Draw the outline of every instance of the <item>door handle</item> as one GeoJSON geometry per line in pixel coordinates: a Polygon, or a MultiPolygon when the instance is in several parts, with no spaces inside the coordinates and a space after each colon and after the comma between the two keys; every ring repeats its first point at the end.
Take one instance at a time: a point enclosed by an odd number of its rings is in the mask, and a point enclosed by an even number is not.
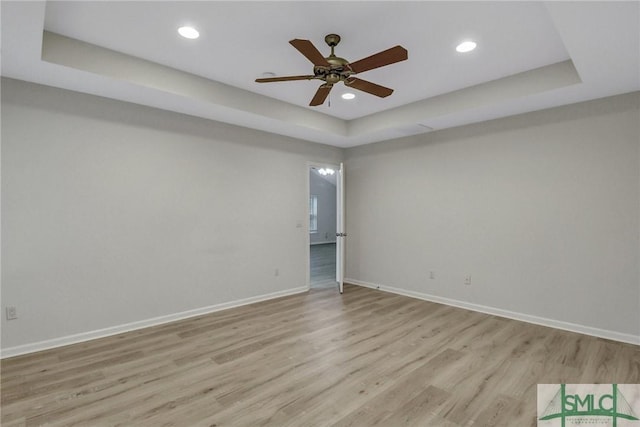
{"type": "Polygon", "coordinates": [[[336,233],[336,237],[345,237],[348,235],[345,233],[336,233]]]}

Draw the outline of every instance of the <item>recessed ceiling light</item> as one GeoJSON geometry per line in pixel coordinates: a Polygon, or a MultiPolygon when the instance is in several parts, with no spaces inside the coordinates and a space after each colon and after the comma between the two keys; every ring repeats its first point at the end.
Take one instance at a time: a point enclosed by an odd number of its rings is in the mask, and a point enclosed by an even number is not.
{"type": "Polygon", "coordinates": [[[187,26],[183,26],[178,29],[178,33],[182,36],[189,39],[196,39],[199,37],[199,33],[195,28],[187,26]]]}
{"type": "Polygon", "coordinates": [[[471,41],[466,41],[461,43],[456,47],[456,51],[463,53],[469,52],[475,49],[477,45],[475,42],[471,41]]]}
{"type": "Polygon", "coordinates": [[[355,94],[351,93],[343,93],[341,97],[346,100],[350,100],[355,98],[355,94]]]}

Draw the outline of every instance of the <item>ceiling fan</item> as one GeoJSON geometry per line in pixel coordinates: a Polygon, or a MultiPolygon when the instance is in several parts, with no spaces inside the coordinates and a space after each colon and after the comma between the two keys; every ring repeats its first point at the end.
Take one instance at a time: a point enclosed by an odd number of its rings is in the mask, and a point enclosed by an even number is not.
{"type": "Polygon", "coordinates": [[[256,79],[256,82],[261,83],[317,79],[325,82],[318,89],[309,105],[316,106],[323,104],[332,89],[333,85],[341,81],[347,86],[380,97],[386,97],[394,93],[392,89],[355,77],[353,75],[408,59],[408,53],[406,49],[399,45],[351,63],[343,58],[337,57],[334,53],[334,49],[341,39],[338,34],[330,34],[325,37],[325,42],[331,47],[331,54],[325,58],[309,40],[295,39],[288,42],[314,64],[313,75],[288,76],[263,78],[256,79]]]}

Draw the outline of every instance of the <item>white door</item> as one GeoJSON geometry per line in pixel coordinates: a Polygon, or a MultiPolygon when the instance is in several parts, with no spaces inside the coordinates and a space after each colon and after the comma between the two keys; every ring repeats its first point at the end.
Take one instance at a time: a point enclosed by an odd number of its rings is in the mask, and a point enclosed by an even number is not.
{"type": "Polygon", "coordinates": [[[345,228],[345,191],[344,168],[344,164],[340,163],[340,168],[338,172],[336,186],[336,197],[337,195],[336,212],[337,216],[336,221],[336,279],[338,283],[339,292],[343,294],[343,288],[345,265],[345,239],[347,235],[345,228]]]}

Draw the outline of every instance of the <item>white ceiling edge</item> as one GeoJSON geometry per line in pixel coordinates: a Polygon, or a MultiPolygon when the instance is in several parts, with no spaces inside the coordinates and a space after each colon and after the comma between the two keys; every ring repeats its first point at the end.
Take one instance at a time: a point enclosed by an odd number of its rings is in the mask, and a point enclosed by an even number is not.
{"type": "Polygon", "coordinates": [[[524,72],[489,82],[480,84],[416,102],[354,120],[349,123],[349,135],[358,136],[369,132],[418,123],[434,128],[433,121],[439,117],[469,110],[473,110],[498,104],[512,99],[516,99],[580,83],[581,81],[571,61],[570,60],[524,72]]]}
{"type": "MultiPolygon", "coordinates": [[[[463,89],[349,121],[342,120],[244,90],[213,81],[178,70],[46,31],[43,34],[42,53],[43,61],[111,79],[120,80],[157,91],[165,99],[169,96],[176,96],[202,104],[208,113],[205,117],[219,120],[223,109],[227,112],[223,120],[234,122],[233,112],[252,115],[252,127],[272,132],[274,124],[285,122],[289,127],[302,128],[312,131],[324,131],[315,141],[343,147],[379,141],[391,137],[406,136],[433,130],[430,121],[440,116],[491,105],[506,101],[579,83],[580,79],[571,61],[565,61],[463,89]]],[[[281,128],[275,133],[286,133],[281,128]]],[[[176,99],[171,102],[175,107],[176,99]]]]}
{"type": "Polygon", "coordinates": [[[107,78],[124,81],[142,87],[146,87],[163,93],[175,95],[207,104],[213,107],[234,110],[279,121],[286,121],[290,124],[331,133],[340,136],[346,136],[346,123],[342,120],[261,95],[213,81],[188,73],[60,35],[43,31],[42,60],[49,63],[60,65],[107,78]]]}
{"type": "MultiPolygon", "coordinates": [[[[12,19],[2,19],[2,56],[8,59],[2,62],[2,75],[8,77],[125,101],[238,125],[305,140],[344,148],[502,117],[640,90],[638,18],[628,11],[638,9],[637,2],[618,10],[616,18],[623,30],[613,31],[593,31],[602,23],[598,19],[600,10],[606,7],[606,2],[549,2],[546,6],[568,51],[571,60],[442,95],[358,119],[346,121],[156,64],[131,57],[91,45],[71,54],[63,48],[47,48],[44,57],[51,62],[42,61],[45,2],[29,2],[11,6],[13,2],[2,2],[3,11],[8,4],[12,19]],[[96,69],[81,55],[96,54],[96,49],[106,51],[102,68],[96,69]],[[539,84],[525,76],[556,69],[539,84]],[[136,63],[138,75],[132,80],[130,73],[132,63],[136,63]],[[156,78],[149,81],[143,70],[150,71],[156,78]],[[179,79],[171,82],[169,77],[179,79]]],[[[69,46],[84,43],[70,39],[69,46]]]]}

